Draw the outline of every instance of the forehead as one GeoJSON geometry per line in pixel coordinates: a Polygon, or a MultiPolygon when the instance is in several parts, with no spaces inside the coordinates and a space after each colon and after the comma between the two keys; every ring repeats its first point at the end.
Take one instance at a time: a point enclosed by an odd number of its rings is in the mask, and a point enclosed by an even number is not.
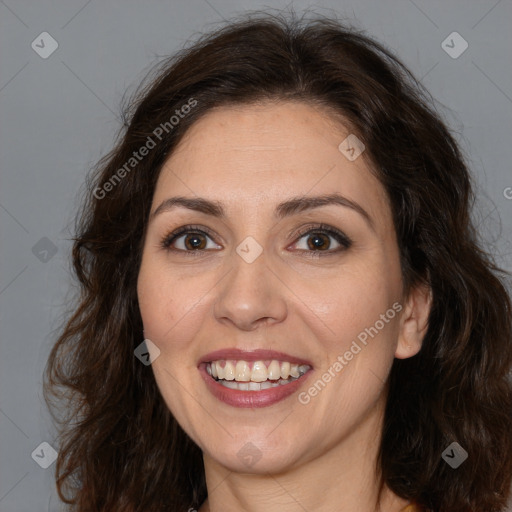
{"type": "Polygon", "coordinates": [[[171,195],[194,195],[222,201],[226,206],[226,210],[234,215],[244,206],[254,206],[260,213],[291,196],[327,194],[337,192],[361,204],[383,229],[390,220],[390,211],[386,194],[381,184],[371,172],[362,156],[351,162],[338,147],[351,133],[348,129],[319,107],[299,102],[284,102],[223,107],[211,110],[191,126],[163,167],[155,190],[154,203],[158,203],[171,195]]]}

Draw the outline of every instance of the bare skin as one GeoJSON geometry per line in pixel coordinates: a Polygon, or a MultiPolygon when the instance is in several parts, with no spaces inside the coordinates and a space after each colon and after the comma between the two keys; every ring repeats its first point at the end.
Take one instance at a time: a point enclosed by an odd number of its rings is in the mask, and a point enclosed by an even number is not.
{"type": "MultiPolygon", "coordinates": [[[[371,173],[363,155],[351,162],[337,147],[350,132],[319,108],[298,101],[222,108],[210,112],[191,127],[163,168],[154,193],[151,212],[170,196],[200,197],[221,202],[226,214],[223,219],[181,207],[158,213],[149,224],[138,281],[138,298],[146,336],[161,350],[151,367],[164,400],[181,426],[202,450],[209,497],[198,512],[249,511],[376,512],[379,475],[375,466],[386,399],[386,383],[394,358],[412,358],[421,348],[431,303],[430,290],[418,288],[404,297],[397,242],[385,189],[371,173]],[[243,350],[272,349],[310,360],[314,369],[298,392],[268,407],[242,408],[226,404],[210,393],[198,369],[198,360],[211,351],[235,347],[243,350]],[[296,196],[316,196],[338,193],[362,206],[371,220],[352,208],[331,204],[277,219],[273,213],[278,204],[296,196]],[[378,325],[377,331],[339,371],[332,368],[366,329],[378,325]],[[263,252],[249,264],[235,249],[250,235],[263,252]],[[178,236],[168,249],[161,246],[162,238],[188,223],[195,226],[191,234],[178,236]],[[353,242],[347,247],[318,229],[319,222],[340,231],[353,242]],[[249,442],[260,459],[250,466],[238,454],[249,442]],[[316,393],[307,391],[330,370],[331,379],[316,393]],[[205,243],[203,252],[186,243],[198,238],[205,243]],[[401,306],[391,318],[392,304],[401,306]],[[311,226],[306,235],[297,232],[311,226]]],[[[409,503],[385,488],[380,503],[381,512],[398,512],[409,503]]]]}

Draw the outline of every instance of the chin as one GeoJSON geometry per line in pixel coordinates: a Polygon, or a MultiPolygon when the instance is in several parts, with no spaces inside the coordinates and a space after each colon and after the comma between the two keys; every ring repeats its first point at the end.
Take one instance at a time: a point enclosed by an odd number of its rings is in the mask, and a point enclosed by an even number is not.
{"type": "Polygon", "coordinates": [[[206,450],[210,458],[230,471],[240,473],[263,474],[284,472],[294,465],[298,464],[301,451],[301,446],[290,442],[290,437],[286,436],[286,432],[281,436],[275,437],[271,440],[268,436],[268,428],[264,433],[259,436],[255,435],[238,436],[234,439],[230,439],[226,445],[215,444],[211,450],[206,450]]]}

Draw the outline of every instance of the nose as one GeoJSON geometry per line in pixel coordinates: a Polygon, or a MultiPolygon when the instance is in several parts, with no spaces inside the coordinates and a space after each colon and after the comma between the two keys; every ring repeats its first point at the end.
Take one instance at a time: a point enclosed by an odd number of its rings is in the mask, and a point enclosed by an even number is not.
{"type": "Polygon", "coordinates": [[[248,263],[237,254],[233,254],[233,265],[231,270],[219,284],[217,288],[218,294],[214,306],[214,316],[220,322],[233,324],[238,328],[245,331],[253,331],[260,325],[268,326],[272,324],[281,322],[287,317],[287,307],[284,293],[286,287],[279,275],[268,267],[264,251],[254,262],[248,263]]]}

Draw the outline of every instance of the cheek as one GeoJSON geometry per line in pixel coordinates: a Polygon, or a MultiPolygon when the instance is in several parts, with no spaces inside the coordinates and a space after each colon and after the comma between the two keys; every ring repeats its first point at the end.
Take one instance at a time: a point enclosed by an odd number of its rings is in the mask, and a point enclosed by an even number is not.
{"type": "Polygon", "coordinates": [[[176,294],[176,288],[169,280],[166,271],[149,262],[143,262],[138,278],[137,289],[139,307],[145,331],[145,335],[160,347],[160,343],[165,339],[165,333],[179,320],[178,299],[180,293],[176,294]]]}
{"type": "Polygon", "coordinates": [[[377,258],[377,263],[373,265],[352,266],[350,271],[342,271],[337,278],[324,288],[323,301],[317,301],[319,305],[315,312],[323,321],[319,326],[316,337],[322,342],[326,357],[316,380],[302,397],[304,401],[317,399],[313,397],[323,395],[318,399],[317,408],[327,404],[336,412],[332,414],[331,427],[342,426],[347,416],[356,417],[372,408],[382,395],[394,358],[399,327],[399,312],[402,306],[398,301],[400,294],[400,280],[395,271],[377,258]]]}
{"type": "Polygon", "coordinates": [[[171,324],[177,321],[180,315],[180,310],[185,309],[187,302],[187,287],[180,283],[164,265],[153,258],[147,257],[142,263],[138,278],[137,289],[140,310],[143,319],[149,329],[149,324],[155,326],[160,323],[171,324]]]}
{"type": "Polygon", "coordinates": [[[180,361],[185,351],[191,348],[190,342],[201,328],[206,312],[207,303],[205,299],[201,300],[211,287],[208,280],[179,276],[158,264],[148,263],[142,265],[139,275],[137,289],[140,311],[146,336],[158,346],[162,354],[173,357],[166,358],[170,365],[180,361]]]}
{"type": "Polygon", "coordinates": [[[147,337],[151,338],[151,333],[154,332],[162,318],[163,296],[166,290],[158,286],[159,273],[150,270],[150,266],[142,264],[139,274],[137,285],[137,292],[139,308],[147,337]]]}
{"type": "Polygon", "coordinates": [[[182,414],[190,405],[182,392],[183,386],[192,390],[190,381],[194,368],[190,355],[190,341],[201,324],[197,317],[201,312],[200,305],[194,306],[198,299],[197,295],[190,292],[190,287],[182,280],[171,277],[167,271],[155,262],[148,260],[142,264],[138,278],[137,289],[140,310],[145,332],[145,337],[151,340],[159,348],[160,353],[151,366],[158,387],[168,407],[179,420],[186,422],[186,415],[182,414]]]}
{"type": "Polygon", "coordinates": [[[342,267],[336,275],[331,275],[328,282],[323,282],[318,286],[310,286],[305,282],[300,294],[303,301],[314,314],[320,319],[318,334],[324,333],[323,338],[328,344],[329,353],[338,352],[351,345],[351,341],[359,338],[362,342],[370,329],[375,335],[374,327],[376,322],[379,338],[392,338],[396,334],[395,330],[397,311],[391,308],[400,296],[400,279],[395,270],[379,258],[370,265],[367,260],[359,265],[349,265],[342,267]]]}
{"type": "MultiPolygon", "coordinates": [[[[373,280],[365,281],[361,279],[358,284],[350,293],[346,290],[343,299],[336,304],[331,296],[333,306],[323,319],[330,329],[322,338],[326,357],[318,374],[301,396],[301,403],[311,403],[313,408],[322,411],[329,410],[327,423],[333,430],[346,428],[347,418],[352,418],[356,421],[373,409],[378,401],[382,399],[388,377],[393,363],[399,326],[398,318],[401,305],[391,297],[389,291],[381,280],[375,290],[370,284],[375,284],[373,280]]],[[[319,429],[326,427],[321,423],[327,419],[321,414],[313,420],[319,429]]]]}

